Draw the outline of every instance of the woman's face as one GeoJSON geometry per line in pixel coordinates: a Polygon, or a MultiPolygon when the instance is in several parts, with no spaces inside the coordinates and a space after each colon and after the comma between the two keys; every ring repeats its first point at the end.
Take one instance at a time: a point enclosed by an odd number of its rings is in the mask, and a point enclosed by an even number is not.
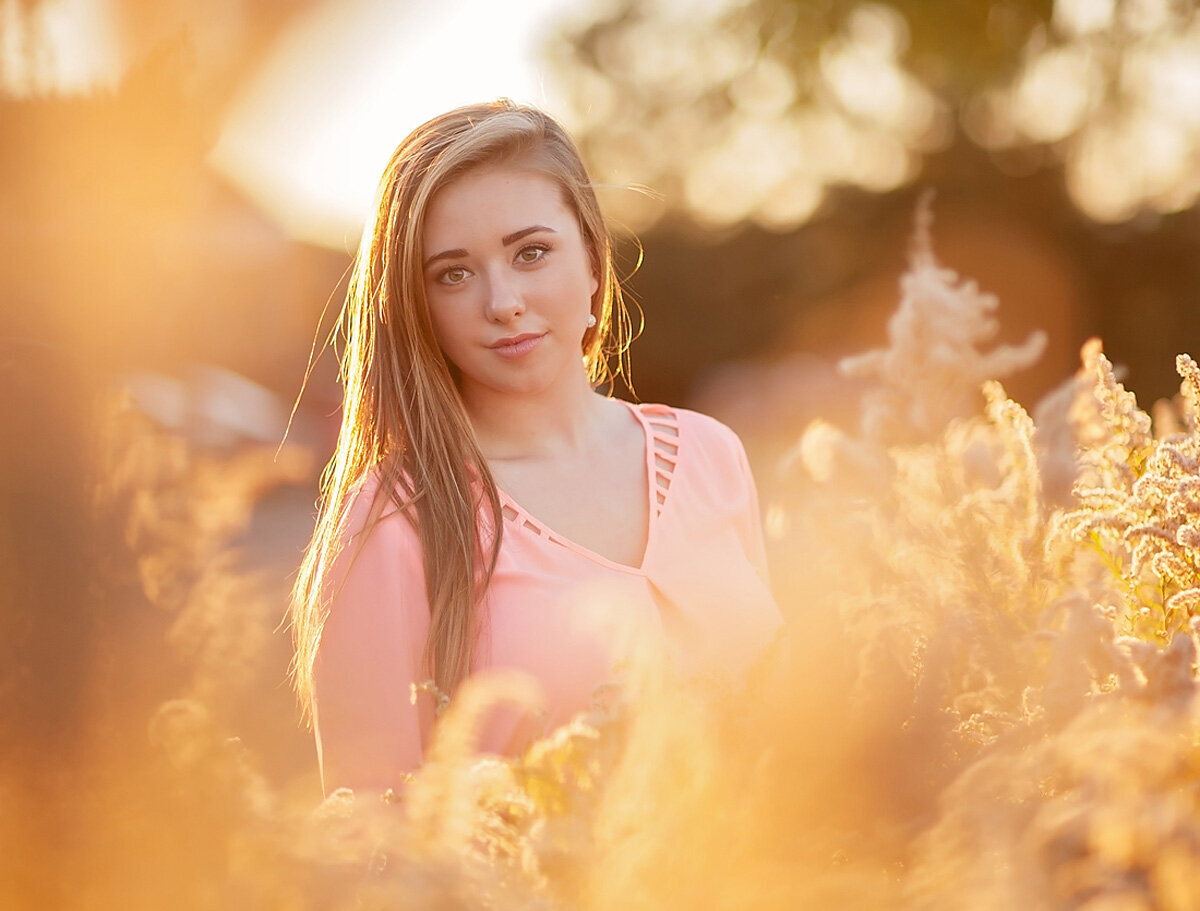
{"type": "Polygon", "coordinates": [[[515,166],[489,166],[460,176],[433,195],[423,228],[424,284],[435,336],[446,356],[461,372],[461,391],[468,405],[474,395],[485,392],[519,396],[539,393],[558,383],[585,376],[581,344],[598,281],[576,217],[556,181],[536,171],[515,166]]]}

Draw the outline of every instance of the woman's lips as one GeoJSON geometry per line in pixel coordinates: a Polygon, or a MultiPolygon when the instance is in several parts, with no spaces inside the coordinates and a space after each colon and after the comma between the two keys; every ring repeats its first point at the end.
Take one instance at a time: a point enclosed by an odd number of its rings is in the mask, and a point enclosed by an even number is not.
{"type": "Polygon", "coordinates": [[[542,339],[545,333],[539,334],[524,334],[500,340],[491,346],[494,351],[503,357],[510,358],[516,358],[524,356],[534,349],[542,339]]]}

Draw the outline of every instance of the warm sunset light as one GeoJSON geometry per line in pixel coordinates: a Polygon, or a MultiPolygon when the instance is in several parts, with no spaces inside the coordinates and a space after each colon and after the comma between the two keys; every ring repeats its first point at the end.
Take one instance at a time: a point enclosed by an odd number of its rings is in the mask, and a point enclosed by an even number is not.
{"type": "Polygon", "coordinates": [[[211,159],[214,165],[283,225],[292,237],[338,249],[353,249],[388,154],[410,129],[444,109],[477,100],[505,96],[554,109],[556,105],[539,60],[539,40],[566,0],[539,0],[514,6],[481,0],[447,4],[397,4],[388,0],[355,0],[321,5],[292,27],[235,101],[211,159]]]}
{"type": "Polygon", "coordinates": [[[0,0],[0,908],[75,911],[441,911],[1199,911],[1200,883],[1200,0],[0,0]],[[413,128],[442,113],[397,156],[385,214],[370,212],[381,169],[413,128]],[[505,96],[546,110],[479,104],[505,96]]]}

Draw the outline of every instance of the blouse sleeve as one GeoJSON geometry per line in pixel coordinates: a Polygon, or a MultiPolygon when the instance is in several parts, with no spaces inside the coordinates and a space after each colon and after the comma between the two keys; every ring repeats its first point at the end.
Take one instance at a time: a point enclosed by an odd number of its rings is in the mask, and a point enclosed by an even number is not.
{"type": "Polygon", "coordinates": [[[730,431],[735,443],[739,467],[746,493],[746,508],[741,518],[739,533],[745,551],[760,579],[769,587],[770,582],[759,503],[756,486],[743,445],[738,437],[730,431]]]}
{"type": "Polygon", "coordinates": [[[345,786],[361,793],[400,789],[404,773],[419,765],[434,717],[429,698],[421,698],[414,707],[410,696],[412,683],[422,681],[421,659],[430,622],[419,535],[413,525],[390,504],[374,527],[362,537],[376,486],[368,484],[358,495],[352,507],[342,552],[332,566],[328,586],[332,597],[314,668],[314,726],[324,794],[345,786]]]}

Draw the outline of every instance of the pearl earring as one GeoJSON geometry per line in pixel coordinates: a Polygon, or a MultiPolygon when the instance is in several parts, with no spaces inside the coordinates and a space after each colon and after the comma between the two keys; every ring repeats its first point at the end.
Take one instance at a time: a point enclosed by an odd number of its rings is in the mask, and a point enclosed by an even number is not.
{"type": "Polygon", "coordinates": [[[597,323],[597,319],[595,314],[589,313],[587,324],[588,328],[594,328],[597,323]]]}

